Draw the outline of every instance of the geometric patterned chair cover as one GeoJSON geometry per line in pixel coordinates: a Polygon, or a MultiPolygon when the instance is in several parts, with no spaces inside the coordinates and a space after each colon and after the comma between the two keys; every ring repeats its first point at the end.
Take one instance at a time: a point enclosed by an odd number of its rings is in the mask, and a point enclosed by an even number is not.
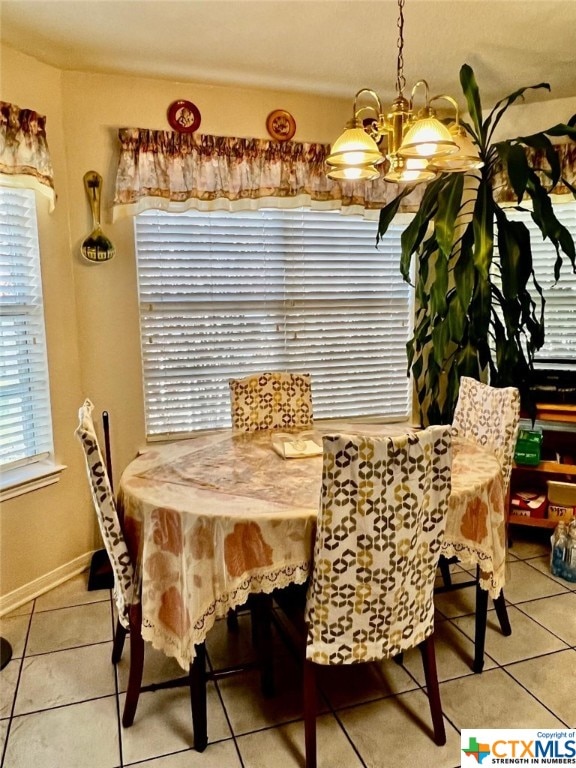
{"type": "Polygon", "coordinates": [[[191,698],[194,747],[197,751],[203,751],[208,744],[207,727],[206,684],[211,675],[215,677],[219,674],[216,670],[208,674],[206,669],[204,644],[197,646],[197,655],[190,668],[188,677],[156,683],[151,686],[142,687],[144,656],[144,641],[142,637],[142,617],[139,598],[135,588],[134,570],[120,525],[113,493],[98,442],[92,418],[93,404],[87,399],[79,410],[80,423],[75,433],[83,446],[93,499],[102,537],[114,574],[114,595],[118,611],[118,620],[124,629],[117,627],[112,658],[114,664],[120,660],[125,634],[129,629],[130,643],[130,665],[122,721],[124,727],[132,726],[134,720],[140,693],[145,690],[188,684],[191,698]]]}
{"type": "Polygon", "coordinates": [[[246,432],[274,429],[309,428],[313,427],[313,420],[310,373],[269,372],[248,376],[242,379],[229,379],[231,403],[232,430],[246,432]]]}
{"type": "Polygon", "coordinates": [[[518,389],[513,387],[495,388],[471,378],[463,376],[460,380],[459,394],[453,418],[453,435],[467,438],[479,445],[489,448],[497,457],[501,465],[505,492],[507,492],[511,474],[514,452],[519,429],[520,409],[520,397],[518,389]]]}
{"type": "Polygon", "coordinates": [[[93,501],[102,537],[114,574],[114,596],[118,611],[118,619],[124,628],[129,629],[129,608],[134,600],[134,569],[125,542],[119,520],[113,493],[99,445],[92,418],[93,404],[87,399],[79,410],[80,423],[75,432],[84,450],[93,501]]]}
{"type": "Polygon", "coordinates": [[[314,561],[306,608],[308,631],[306,658],[318,664],[349,664],[391,657],[421,643],[434,631],[433,590],[451,489],[452,440],[450,426],[433,426],[423,431],[396,437],[344,435],[324,436],[322,493],[315,543],[314,561]]]}
{"type": "MultiPolygon", "coordinates": [[[[501,467],[505,495],[507,498],[515,447],[519,429],[520,409],[520,393],[515,387],[495,388],[463,375],[460,380],[460,388],[453,419],[453,435],[466,438],[477,444],[488,448],[497,458],[501,467]]],[[[484,651],[487,620],[487,593],[480,586],[480,569],[477,565],[475,581],[462,581],[457,588],[465,588],[475,584],[476,589],[475,644],[474,672],[481,672],[484,664],[484,651]]],[[[506,637],[512,633],[503,590],[494,600],[494,605],[502,632],[506,637]]],[[[445,584],[450,585],[449,560],[441,563],[441,569],[445,584]]]]}

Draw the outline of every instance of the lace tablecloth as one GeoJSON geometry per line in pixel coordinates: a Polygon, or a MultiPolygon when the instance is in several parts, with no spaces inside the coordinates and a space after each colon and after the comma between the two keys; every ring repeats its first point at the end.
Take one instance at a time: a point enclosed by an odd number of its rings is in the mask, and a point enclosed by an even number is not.
{"type": "MultiPolygon", "coordinates": [[[[121,477],[118,499],[128,546],[136,566],[141,592],[143,622],[142,633],[145,639],[187,668],[194,656],[194,645],[204,641],[216,618],[225,616],[229,609],[244,603],[250,593],[265,592],[306,580],[310,566],[312,534],[319,504],[322,468],[322,456],[283,460],[272,448],[270,433],[236,434],[221,432],[148,450],[131,463],[121,477]]],[[[504,584],[505,550],[505,519],[502,483],[497,459],[480,447],[459,438],[454,443],[452,490],[443,553],[457,556],[462,562],[479,564],[483,573],[481,585],[496,597],[504,584]]],[[[330,425],[329,432],[352,431],[398,434],[407,431],[398,425],[346,424],[330,425]]]]}

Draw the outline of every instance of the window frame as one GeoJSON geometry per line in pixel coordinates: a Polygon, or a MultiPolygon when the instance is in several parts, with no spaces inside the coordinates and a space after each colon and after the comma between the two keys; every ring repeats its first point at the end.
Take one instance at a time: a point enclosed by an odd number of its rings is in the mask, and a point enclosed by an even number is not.
{"type": "MultiPolygon", "coordinates": [[[[157,220],[163,216],[197,216],[205,219],[210,213],[194,211],[188,211],[177,214],[167,213],[161,210],[145,211],[134,219],[134,234],[139,298],[140,336],[142,355],[142,380],[143,384],[147,442],[184,439],[215,429],[229,427],[228,422],[210,426],[198,426],[178,431],[171,430],[169,420],[159,425],[162,431],[150,429],[148,395],[147,389],[150,380],[146,374],[148,349],[146,332],[151,323],[150,316],[146,313],[152,308],[153,300],[160,301],[159,290],[162,277],[155,277],[159,285],[151,288],[141,276],[141,272],[152,269],[152,262],[161,260],[163,243],[156,246],[158,253],[152,253],[149,263],[143,263],[140,251],[151,245],[139,232],[139,223],[145,220],[147,216],[157,220]]],[[[401,377],[406,379],[405,394],[405,402],[402,408],[402,415],[391,416],[381,410],[378,414],[367,412],[343,415],[336,412],[332,418],[388,422],[412,421],[414,412],[414,396],[412,380],[407,370],[407,358],[405,361],[405,344],[412,333],[414,317],[414,289],[403,281],[397,262],[400,254],[400,235],[411,216],[399,216],[391,236],[397,240],[397,250],[394,254],[395,261],[392,266],[389,255],[388,268],[398,279],[396,290],[403,293],[403,306],[407,321],[401,326],[403,336],[396,348],[402,351],[401,377]]],[[[313,217],[325,217],[325,226],[331,226],[328,217],[337,217],[343,228],[348,221],[355,220],[370,225],[370,248],[380,261],[384,258],[384,250],[380,242],[380,252],[376,247],[377,224],[372,220],[362,222],[361,217],[341,214],[333,211],[319,211],[299,208],[295,210],[277,209],[265,209],[261,212],[274,216],[275,212],[280,216],[293,214],[313,217]]],[[[305,362],[297,365],[284,365],[268,366],[255,364],[248,369],[230,369],[226,377],[237,378],[255,373],[261,370],[277,370],[310,371],[313,376],[313,395],[314,389],[315,374],[305,362]]],[[[317,421],[325,420],[326,416],[318,412],[317,405],[320,399],[317,385],[315,401],[315,417],[317,421]]],[[[226,381],[220,389],[225,389],[225,415],[229,419],[229,399],[226,381]]],[[[390,312],[387,304],[381,304],[380,313],[390,312]]],[[[221,418],[224,411],[221,404],[217,407],[221,418]]],[[[261,211],[242,212],[254,216],[261,211]]],[[[242,216],[241,213],[228,214],[232,217],[242,216]]],[[[387,355],[381,355],[381,360],[386,360],[387,355]]],[[[215,215],[230,213],[219,211],[215,215]]],[[[291,267],[287,267],[287,275],[291,267]]],[[[364,237],[369,238],[365,232],[364,237]]]]}
{"type": "MultiPolygon", "coordinates": [[[[23,391],[32,391],[32,401],[42,391],[42,396],[39,406],[34,409],[34,417],[42,423],[37,440],[24,441],[28,452],[0,465],[0,502],[57,482],[64,467],[54,460],[54,439],[51,410],[50,381],[47,353],[46,331],[38,221],[39,208],[37,195],[33,189],[17,187],[0,183],[0,195],[6,195],[3,205],[21,206],[23,221],[22,227],[17,231],[11,246],[9,239],[12,234],[9,230],[12,222],[5,224],[6,250],[6,268],[14,276],[20,268],[25,278],[17,278],[26,289],[26,298],[20,305],[16,300],[4,302],[2,313],[5,318],[24,319],[25,332],[14,338],[17,344],[30,333],[33,348],[40,346],[40,351],[36,350],[35,355],[39,361],[30,366],[28,352],[24,344],[22,354],[17,356],[17,368],[34,367],[34,376],[29,384],[22,383],[23,391]],[[26,249],[26,254],[19,257],[17,253],[18,247],[26,249]],[[23,240],[27,245],[18,244],[16,237],[23,240]],[[12,201],[7,197],[12,194],[12,201]]],[[[6,296],[14,299],[18,288],[7,282],[6,296]]],[[[27,429],[38,430],[33,424],[28,428],[23,417],[21,422],[21,432],[25,433],[27,429]]]]}

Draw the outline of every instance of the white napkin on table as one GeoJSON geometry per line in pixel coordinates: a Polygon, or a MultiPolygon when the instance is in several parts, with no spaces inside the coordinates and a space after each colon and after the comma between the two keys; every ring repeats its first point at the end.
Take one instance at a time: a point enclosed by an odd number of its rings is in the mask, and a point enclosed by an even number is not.
{"type": "Polygon", "coordinates": [[[322,455],[323,451],[321,438],[316,432],[310,432],[297,433],[293,434],[287,433],[273,433],[271,439],[274,450],[284,459],[293,458],[301,458],[322,455]]]}

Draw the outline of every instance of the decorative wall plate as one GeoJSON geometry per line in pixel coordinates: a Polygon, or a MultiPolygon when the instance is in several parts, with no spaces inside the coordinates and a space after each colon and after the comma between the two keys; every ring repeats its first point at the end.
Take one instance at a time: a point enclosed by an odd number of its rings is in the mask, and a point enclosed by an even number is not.
{"type": "Polygon", "coordinates": [[[292,115],[288,112],[282,109],[278,109],[271,112],[268,116],[266,122],[266,127],[268,132],[272,138],[278,141],[288,141],[294,136],[296,129],[296,124],[292,115]]]}
{"type": "Polygon", "coordinates": [[[192,102],[185,100],[178,100],[171,103],[168,109],[167,114],[168,121],[172,129],[179,132],[188,133],[193,133],[199,128],[201,121],[201,115],[199,109],[192,102]]]}

